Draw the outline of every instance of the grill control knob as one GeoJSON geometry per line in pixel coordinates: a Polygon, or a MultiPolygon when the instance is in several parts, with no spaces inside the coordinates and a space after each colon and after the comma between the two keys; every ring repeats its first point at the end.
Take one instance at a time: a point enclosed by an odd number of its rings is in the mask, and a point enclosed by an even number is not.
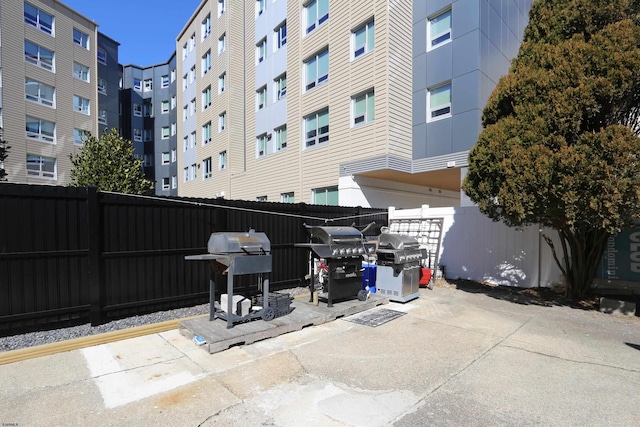
{"type": "Polygon", "coordinates": [[[344,255],[346,252],[347,251],[343,248],[341,248],[339,252],[340,252],[341,255],[344,255]]]}
{"type": "Polygon", "coordinates": [[[332,254],[332,255],[336,256],[334,255],[338,255],[339,252],[338,249],[333,249],[332,254]]]}

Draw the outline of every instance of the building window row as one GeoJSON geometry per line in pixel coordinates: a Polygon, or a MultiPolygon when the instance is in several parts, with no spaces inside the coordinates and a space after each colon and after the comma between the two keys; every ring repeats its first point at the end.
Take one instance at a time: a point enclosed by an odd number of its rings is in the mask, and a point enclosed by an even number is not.
{"type": "Polygon", "coordinates": [[[55,158],[52,158],[38,155],[26,154],[26,161],[27,175],[32,176],[43,178],[47,178],[56,179],[57,171],[57,163],[55,158]]]}
{"type": "Polygon", "coordinates": [[[35,65],[50,71],[54,71],[54,52],[49,50],[29,41],[25,40],[24,44],[25,54],[25,61],[29,62],[35,65]]]}
{"type": "Polygon", "coordinates": [[[328,20],[329,16],[329,0],[313,0],[304,6],[305,11],[304,15],[306,20],[305,23],[306,33],[309,34],[318,27],[328,20]]]}
{"type": "Polygon", "coordinates": [[[54,35],[54,17],[51,15],[26,2],[24,4],[24,22],[50,35],[54,35]]]}

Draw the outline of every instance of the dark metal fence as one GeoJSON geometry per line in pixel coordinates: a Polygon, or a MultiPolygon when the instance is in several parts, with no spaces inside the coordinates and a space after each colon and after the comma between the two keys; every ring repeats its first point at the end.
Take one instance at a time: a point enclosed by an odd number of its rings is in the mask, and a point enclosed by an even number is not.
{"type": "MultiPolygon", "coordinates": [[[[374,236],[387,221],[387,212],[373,209],[228,200],[144,197],[97,192],[92,188],[78,188],[24,185],[2,183],[0,187],[0,336],[21,332],[90,322],[95,325],[110,320],[142,313],[208,302],[208,282],[212,272],[206,262],[185,261],[185,255],[204,253],[210,233],[221,231],[245,231],[251,228],[265,233],[271,242],[273,258],[271,288],[275,290],[306,284],[305,276],[308,272],[308,251],[293,246],[309,239],[303,224],[316,225],[328,220],[334,225],[354,225],[361,228],[373,221],[378,225],[366,233],[374,236]]],[[[250,277],[242,277],[234,285],[248,293],[254,288],[250,277]]],[[[215,279],[224,281],[224,276],[215,279]]]]}

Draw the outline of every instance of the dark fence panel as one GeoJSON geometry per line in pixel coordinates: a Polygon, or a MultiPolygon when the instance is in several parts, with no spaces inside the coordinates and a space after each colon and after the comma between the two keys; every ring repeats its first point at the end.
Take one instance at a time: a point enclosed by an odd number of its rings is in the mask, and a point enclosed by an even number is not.
{"type": "MultiPolygon", "coordinates": [[[[88,322],[97,324],[114,318],[208,302],[208,283],[212,275],[208,262],[185,261],[185,255],[205,253],[209,236],[212,232],[257,230],[265,233],[271,241],[273,260],[270,282],[272,291],[306,284],[305,277],[308,272],[308,251],[293,245],[309,241],[305,224],[354,225],[361,230],[373,220],[377,225],[365,233],[373,237],[387,221],[387,212],[372,209],[212,199],[142,197],[98,192],[94,189],[6,184],[0,184],[0,335],[88,322]]],[[[234,283],[242,293],[256,293],[255,277],[243,276],[234,283]]],[[[217,290],[226,289],[226,276],[216,275],[217,290]]]]}

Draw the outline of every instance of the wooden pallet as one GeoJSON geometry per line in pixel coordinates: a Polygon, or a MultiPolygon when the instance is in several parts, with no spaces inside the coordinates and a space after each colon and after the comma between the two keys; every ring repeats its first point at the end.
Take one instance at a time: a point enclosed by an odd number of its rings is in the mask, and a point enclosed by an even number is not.
{"type": "Polygon", "coordinates": [[[334,303],[332,308],[327,308],[326,303],[320,302],[317,306],[311,303],[306,299],[295,299],[291,304],[291,312],[287,315],[276,318],[268,322],[260,319],[237,324],[232,329],[227,329],[227,322],[221,319],[210,321],[205,317],[186,320],[180,322],[180,332],[190,339],[197,335],[207,342],[202,347],[210,353],[220,352],[233,346],[250,344],[257,341],[274,337],[311,326],[318,325],[367,310],[389,302],[387,297],[376,294],[370,294],[369,298],[363,302],[356,299],[334,303]]]}

